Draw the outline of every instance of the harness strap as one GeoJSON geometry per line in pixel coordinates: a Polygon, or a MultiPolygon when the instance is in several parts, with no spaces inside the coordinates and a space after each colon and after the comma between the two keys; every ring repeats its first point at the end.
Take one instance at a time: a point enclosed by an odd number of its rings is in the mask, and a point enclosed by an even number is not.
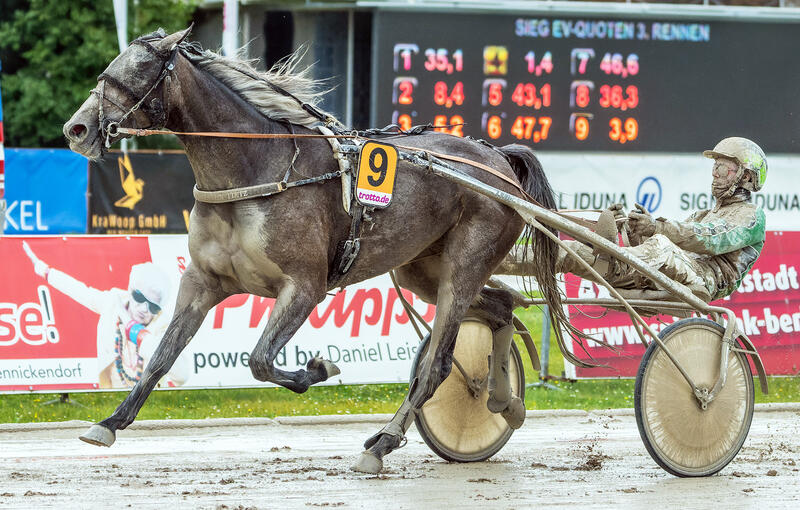
{"type": "Polygon", "coordinates": [[[282,181],[226,190],[208,191],[201,190],[195,185],[193,189],[193,194],[195,199],[200,202],[216,204],[240,201],[255,198],[270,196],[284,191],[288,189],[308,184],[317,183],[337,178],[341,175],[340,170],[315,177],[290,182],[282,181]]]}
{"type": "MultiPolygon", "coordinates": [[[[338,163],[341,172],[342,204],[344,211],[349,215],[351,210],[350,207],[353,192],[352,185],[353,181],[351,159],[344,154],[344,149],[338,138],[331,129],[324,125],[320,125],[315,128],[328,137],[327,140],[331,146],[334,156],[338,163]]],[[[351,142],[348,146],[355,146],[351,142]]]]}
{"type": "Polygon", "coordinates": [[[352,218],[349,238],[343,242],[340,252],[339,254],[338,274],[342,275],[346,274],[360,251],[360,238],[361,228],[365,214],[365,206],[354,202],[352,206],[352,218]]]}
{"type": "MultiPolygon", "coordinates": [[[[520,191],[525,199],[538,206],[549,210],[527,193],[517,181],[508,177],[494,169],[484,164],[461,157],[439,153],[425,149],[421,149],[412,147],[397,145],[398,148],[410,150],[417,152],[422,150],[425,159],[428,164],[423,166],[430,168],[431,163],[435,162],[430,157],[463,163],[484,170],[513,185],[516,189],[520,191]]],[[[570,215],[556,211],[552,211],[562,217],[592,230],[594,230],[596,222],[594,221],[570,215]]],[[[401,152],[400,157],[415,164],[419,164],[416,160],[411,159],[401,152]]],[[[443,165],[453,170],[457,170],[447,165],[443,165]]]]}
{"type": "Polygon", "coordinates": [[[167,130],[141,129],[118,127],[116,132],[120,133],[138,136],[161,135],[195,136],[206,137],[229,138],[254,139],[279,139],[302,138],[348,138],[350,139],[359,138],[357,135],[313,134],[271,133],[250,133],[228,132],[183,132],[167,130]]]}

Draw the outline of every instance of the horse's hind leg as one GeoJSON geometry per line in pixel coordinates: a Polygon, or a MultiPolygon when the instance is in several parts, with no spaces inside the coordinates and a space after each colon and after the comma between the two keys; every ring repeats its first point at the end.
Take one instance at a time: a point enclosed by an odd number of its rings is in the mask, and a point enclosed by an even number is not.
{"type": "Polygon", "coordinates": [[[115,440],[115,434],[117,430],[126,428],[135,418],[144,403],[158,382],[170,369],[179,355],[199,328],[208,311],[227,295],[221,291],[218,281],[213,277],[197,269],[194,265],[190,264],[181,279],[174,315],[170,324],[139,380],[125,399],[110,417],[91,427],[80,439],[86,442],[100,446],[111,446],[115,440]]]}
{"type": "Polygon", "coordinates": [[[315,357],[308,362],[305,370],[302,369],[292,372],[279,369],[274,366],[274,360],[280,351],[297,331],[320,300],[317,296],[324,296],[324,288],[314,290],[310,284],[303,286],[289,282],[279,291],[274,310],[270,316],[267,325],[251,355],[250,362],[251,371],[256,380],[273,382],[298,393],[303,393],[312,385],[340,373],[339,369],[330,361],[315,357]]]}
{"type": "Polygon", "coordinates": [[[525,411],[524,404],[520,398],[512,394],[509,367],[510,350],[515,328],[513,324],[513,301],[511,295],[506,291],[484,287],[470,307],[468,315],[483,319],[492,331],[493,339],[492,351],[489,357],[488,392],[487,408],[492,412],[501,414],[511,428],[517,429],[523,424],[525,417],[525,411]]]}

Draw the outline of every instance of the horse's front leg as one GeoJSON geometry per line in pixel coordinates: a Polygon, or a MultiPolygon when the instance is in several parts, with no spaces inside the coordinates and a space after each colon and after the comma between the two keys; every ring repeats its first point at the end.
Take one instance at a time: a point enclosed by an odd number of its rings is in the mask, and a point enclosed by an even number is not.
{"type": "Polygon", "coordinates": [[[306,368],[291,372],[274,367],[275,358],[304,322],[326,291],[323,287],[316,288],[310,283],[300,284],[289,281],[278,293],[274,309],[268,321],[267,325],[251,355],[249,363],[253,376],[258,380],[271,382],[287,388],[297,393],[303,393],[312,385],[325,380],[341,372],[332,362],[316,357],[308,362],[306,368]]]}
{"type": "Polygon", "coordinates": [[[143,372],[142,376],[125,399],[110,417],[91,427],[80,439],[91,444],[102,446],[110,446],[114,443],[116,430],[125,428],[132,423],[146,400],[158,382],[169,370],[202,323],[208,311],[225,297],[216,278],[201,271],[190,263],[181,280],[174,316],[154,354],[143,372]]]}

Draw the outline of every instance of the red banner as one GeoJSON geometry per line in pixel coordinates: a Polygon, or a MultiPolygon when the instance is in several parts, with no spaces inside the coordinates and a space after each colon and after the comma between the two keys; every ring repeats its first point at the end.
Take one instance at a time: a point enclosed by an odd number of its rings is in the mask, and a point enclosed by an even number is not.
{"type": "Polygon", "coordinates": [[[0,300],[0,390],[40,390],[56,388],[98,388],[97,343],[98,313],[80,302],[81,297],[60,292],[46,282],[45,276],[52,271],[60,271],[81,282],[87,282],[87,289],[127,289],[132,265],[151,261],[147,238],[92,238],[88,244],[86,239],[65,237],[31,238],[25,239],[0,237],[0,280],[3,284],[0,300]],[[39,260],[39,275],[32,256],[39,260]],[[23,379],[28,384],[19,384],[23,379]]]}
{"type": "MultiPolygon", "coordinates": [[[[763,360],[768,375],[796,375],[800,369],[800,277],[797,270],[800,265],[800,232],[768,232],[765,246],[760,257],[737,291],[727,298],[713,303],[732,309],[736,314],[739,327],[753,341],[763,360]]],[[[634,377],[645,349],[626,313],[609,311],[597,306],[570,306],[571,323],[585,333],[603,340],[619,349],[618,354],[592,341],[586,342],[586,352],[573,341],[573,352],[581,359],[592,359],[609,367],[586,369],[576,367],[576,377],[634,377]]],[[[607,297],[607,292],[591,282],[572,275],[566,275],[567,297],[607,297]]],[[[670,315],[646,319],[657,332],[676,320],[670,315]]]]}

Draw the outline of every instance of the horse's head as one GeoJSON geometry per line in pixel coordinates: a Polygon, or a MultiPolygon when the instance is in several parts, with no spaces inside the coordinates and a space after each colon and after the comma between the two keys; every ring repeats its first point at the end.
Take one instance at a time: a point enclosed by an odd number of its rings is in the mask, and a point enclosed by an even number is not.
{"type": "Polygon", "coordinates": [[[164,80],[173,68],[179,45],[189,34],[191,27],[167,36],[162,30],[135,40],[116,58],[98,78],[98,83],[84,103],[62,128],[72,150],[93,159],[99,158],[115,141],[125,136],[116,131],[118,127],[160,129],[166,124],[165,87],[164,80]]]}

